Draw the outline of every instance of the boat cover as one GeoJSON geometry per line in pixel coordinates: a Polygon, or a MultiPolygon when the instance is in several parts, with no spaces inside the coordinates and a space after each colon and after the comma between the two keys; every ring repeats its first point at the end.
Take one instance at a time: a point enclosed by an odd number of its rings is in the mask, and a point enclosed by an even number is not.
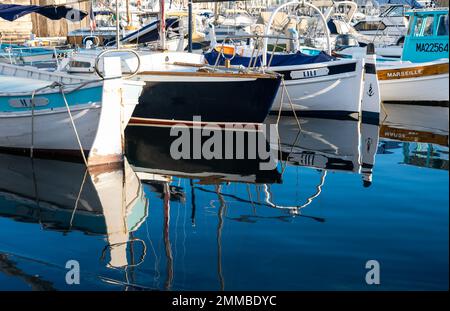
{"type": "MultiPolygon", "coordinates": [[[[274,55],[270,64],[270,67],[291,66],[298,65],[318,63],[326,62],[336,59],[322,51],[316,55],[308,55],[300,52],[288,54],[276,54],[274,55]]],[[[241,65],[247,67],[249,67],[250,57],[245,57],[237,55],[231,60],[231,65],[241,65]]],[[[213,50],[205,54],[205,58],[210,65],[215,65],[219,52],[213,50]]],[[[262,55],[260,55],[256,62],[256,67],[260,67],[262,63],[262,55]]],[[[219,59],[218,65],[224,65],[225,58],[222,54],[219,59]]],[[[269,62],[271,57],[271,53],[267,53],[267,62],[269,62]]],[[[252,65],[255,60],[253,57],[252,65]]],[[[230,58],[230,56],[226,58],[230,58]]]]}
{"type": "MultiPolygon", "coordinates": [[[[146,25],[139,29],[129,34],[120,40],[123,43],[133,43],[131,44],[145,43],[159,40],[159,26],[160,20],[156,20],[146,25]]],[[[167,18],[165,24],[167,29],[172,28],[174,29],[179,27],[179,18],[167,18]]]]}
{"type": "Polygon", "coordinates": [[[29,5],[4,4],[0,4],[0,17],[9,21],[13,21],[25,15],[32,13],[36,13],[44,16],[50,19],[54,20],[58,20],[62,18],[65,18],[72,21],[80,21],[86,17],[88,13],[84,11],[75,9],[62,5],[49,5],[45,6],[29,5]]]}

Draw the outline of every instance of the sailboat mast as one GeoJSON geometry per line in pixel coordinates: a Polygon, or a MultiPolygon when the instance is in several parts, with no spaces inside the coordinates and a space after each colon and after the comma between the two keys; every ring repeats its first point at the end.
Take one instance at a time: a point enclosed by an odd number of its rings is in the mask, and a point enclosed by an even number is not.
{"type": "Polygon", "coordinates": [[[162,49],[165,50],[166,44],[165,39],[166,35],[165,26],[165,0],[160,0],[160,37],[162,49]]]}
{"type": "Polygon", "coordinates": [[[116,9],[115,13],[116,15],[116,45],[117,49],[120,49],[120,23],[119,6],[119,1],[117,0],[115,1],[116,9]]]}
{"type": "Polygon", "coordinates": [[[130,4],[129,0],[126,0],[126,11],[127,21],[127,25],[130,26],[131,24],[131,17],[130,8],[130,4]]]}
{"type": "Polygon", "coordinates": [[[192,33],[193,31],[192,26],[193,22],[192,13],[192,0],[188,0],[188,52],[192,53],[192,33]]]}

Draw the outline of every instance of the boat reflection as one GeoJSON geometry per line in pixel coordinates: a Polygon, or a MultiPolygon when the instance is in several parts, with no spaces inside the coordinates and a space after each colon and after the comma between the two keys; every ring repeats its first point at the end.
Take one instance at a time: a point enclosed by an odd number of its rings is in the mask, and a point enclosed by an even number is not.
{"type": "MultiPolygon", "coordinates": [[[[248,156],[251,149],[246,144],[243,158],[238,158],[234,155],[229,159],[219,157],[211,159],[206,159],[202,154],[197,160],[193,157],[187,158],[175,159],[171,154],[171,147],[178,137],[171,136],[171,128],[150,126],[129,126],[126,131],[126,154],[135,171],[137,172],[141,179],[147,182],[153,180],[167,181],[172,177],[177,177],[193,179],[197,179],[199,184],[218,184],[222,182],[232,182],[253,183],[257,184],[266,183],[281,183],[281,176],[276,167],[272,169],[261,169],[261,164],[268,161],[257,156],[253,157],[248,156]]],[[[235,131],[221,130],[214,131],[222,135],[226,135],[235,131]]],[[[241,131],[246,135],[250,135],[251,131],[241,131]]],[[[257,132],[256,135],[263,135],[262,132],[257,132]]],[[[189,130],[193,137],[192,129],[189,130]]],[[[203,136],[202,143],[206,140],[203,136]]]]}
{"type": "Polygon", "coordinates": [[[397,141],[423,143],[428,143],[449,147],[449,107],[436,107],[418,106],[391,104],[384,104],[383,114],[381,120],[380,137],[397,141]]]}
{"type": "MultiPolygon", "coordinates": [[[[133,234],[147,218],[148,208],[148,203],[139,180],[127,162],[116,166],[103,166],[86,168],[84,164],[42,159],[33,159],[26,157],[0,154],[0,217],[5,217],[20,222],[40,224],[42,229],[62,232],[66,234],[73,231],[79,231],[89,235],[96,235],[105,236],[107,243],[102,253],[102,257],[107,267],[117,269],[125,269],[138,264],[142,257],[136,262],[132,252],[133,248],[139,248],[145,253],[145,243],[141,240],[134,238],[133,234]]],[[[109,282],[113,280],[104,280],[109,282]]]]}
{"type": "MultiPolygon", "coordinates": [[[[176,137],[170,135],[170,127],[130,126],[126,132],[126,146],[127,160],[121,167],[91,168],[86,170],[83,164],[5,155],[0,155],[0,216],[22,222],[40,224],[42,229],[61,232],[68,236],[74,236],[73,230],[106,239],[84,254],[86,261],[91,258],[100,259],[101,270],[93,273],[96,280],[114,288],[133,289],[192,289],[192,280],[207,279],[208,289],[226,290],[236,288],[228,264],[235,264],[234,258],[238,251],[244,254],[254,241],[264,244],[266,237],[278,242],[280,232],[292,224],[305,219],[305,228],[329,228],[322,225],[334,211],[317,208],[335,200],[332,187],[337,185],[336,175],[346,174],[344,183],[337,191],[345,190],[343,196],[356,189],[372,185],[376,157],[389,153],[399,156],[402,149],[405,164],[443,169],[448,169],[448,129],[430,130],[434,123],[429,124],[423,120],[396,119],[396,124],[387,121],[379,126],[358,121],[288,117],[266,119],[266,124],[277,124],[277,141],[264,143],[270,152],[278,155],[279,162],[272,169],[261,169],[260,164],[268,161],[260,158],[224,159],[175,159],[169,151],[176,137]],[[229,243],[227,239],[246,236],[250,237],[245,242],[229,243]],[[151,223],[148,217],[149,199],[152,207],[151,223]]],[[[14,262],[15,250],[1,248],[0,253],[0,273],[13,276],[37,289],[59,289],[48,272],[37,278],[14,262]]],[[[26,250],[25,255],[31,258],[39,258],[43,254],[26,250]]],[[[77,240],[76,253],[85,240],[77,240]]],[[[68,249],[62,253],[64,260],[72,250],[68,249]]],[[[368,191],[373,195],[381,182],[368,191]]],[[[46,246],[41,251],[50,252],[46,246]]],[[[267,254],[265,247],[260,254],[267,254]]],[[[424,118],[431,116],[429,111],[424,118]]]]}
{"type": "Polygon", "coordinates": [[[385,104],[383,120],[380,129],[380,136],[384,138],[384,143],[379,147],[383,150],[390,148],[402,148],[403,158],[403,164],[438,169],[449,170],[448,148],[449,144],[449,122],[448,124],[449,111],[448,107],[434,107],[385,104]]]}
{"type": "MultiPolygon", "coordinates": [[[[358,173],[362,175],[363,184],[366,188],[372,184],[372,172],[375,161],[376,152],[379,139],[379,126],[371,124],[367,124],[351,120],[341,120],[310,118],[303,118],[297,119],[293,117],[282,117],[278,125],[282,158],[287,165],[313,168],[322,171],[322,176],[321,181],[318,187],[323,184],[327,172],[343,172],[358,173]]],[[[266,121],[271,123],[276,122],[276,118],[271,117],[266,121]]]]}

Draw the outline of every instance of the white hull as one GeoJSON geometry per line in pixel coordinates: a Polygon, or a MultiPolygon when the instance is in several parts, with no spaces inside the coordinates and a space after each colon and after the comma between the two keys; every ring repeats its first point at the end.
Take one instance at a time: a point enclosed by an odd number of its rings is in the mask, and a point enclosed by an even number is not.
{"type": "MultiPolygon", "coordinates": [[[[10,93],[7,81],[0,92],[0,99],[4,98],[2,105],[4,111],[0,112],[0,148],[7,151],[32,150],[33,154],[54,154],[63,156],[68,155],[78,157],[85,155],[89,166],[104,164],[122,161],[123,157],[124,130],[130,119],[138,98],[142,89],[142,83],[132,82],[123,83],[120,78],[103,80],[99,82],[91,79],[79,78],[59,73],[42,73],[34,69],[6,65],[2,65],[1,71],[6,77],[11,79],[11,86],[20,83],[30,83],[19,91],[13,88],[10,93]],[[37,88],[41,100],[47,100],[48,108],[37,107],[33,113],[29,103],[22,107],[11,106],[13,101],[20,102],[21,99],[31,101],[31,95],[37,88]],[[75,128],[72,124],[70,116],[66,106],[62,104],[63,98],[58,88],[42,87],[50,84],[54,81],[63,82],[68,80],[76,84],[66,88],[67,99],[75,128]],[[93,90],[100,88],[100,101],[92,101],[91,96],[98,96],[93,90]],[[127,96],[131,98],[128,105],[125,101],[127,96]],[[77,139],[77,134],[80,141],[81,147],[77,139]],[[86,91],[89,93],[76,93],[86,91]]],[[[110,64],[119,68],[119,63],[117,59],[107,59],[117,64],[110,64]]]]}
{"type": "MultiPolygon", "coordinates": [[[[358,60],[356,64],[356,71],[331,75],[327,75],[310,78],[291,80],[285,80],[286,89],[292,102],[293,107],[291,107],[289,100],[285,93],[283,97],[282,111],[293,111],[302,112],[321,113],[323,118],[326,113],[335,114],[350,114],[357,120],[361,109],[361,105],[363,82],[363,70],[362,61],[358,60]]],[[[270,68],[279,72],[285,70],[295,71],[319,68],[324,66],[320,64],[270,68]]],[[[280,87],[271,111],[278,111],[280,107],[282,91],[283,86],[280,87]]]]}
{"type": "Polygon", "coordinates": [[[449,74],[439,75],[427,77],[386,81],[380,81],[381,101],[403,101],[407,102],[420,101],[449,101],[449,95],[448,89],[449,81],[449,77],[449,74]]]}
{"type": "Polygon", "coordinates": [[[449,101],[449,97],[448,84],[449,86],[448,63],[448,59],[434,62],[422,63],[398,62],[385,65],[380,65],[377,72],[379,80],[381,96],[382,101],[389,101],[394,102],[398,101],[407,102],[449,101]],[[395,75],[402,74],[402,77],[392,77],[395,75]]]}
{"type": "MultiPolygon", "coordinates": [[[[72,151],[80,149],[67,111],[64,107],[53,111],[35,112],[34,119],[34,137],[32,138],[31,130],[32,126],[32,119],[30,113],[11,115],[10,113],[6,114],[0,114],[0,146],[5,148],[30,149],[33,140],[33,145],[34,149],[49,150],[72,151]]],[[[79,107],[71,110],[73,118],[83,149],[87,151],[91,150],[96,136],[98,124],[101,116],[101,103],[94,103],[83,107],[79,107]]]]}

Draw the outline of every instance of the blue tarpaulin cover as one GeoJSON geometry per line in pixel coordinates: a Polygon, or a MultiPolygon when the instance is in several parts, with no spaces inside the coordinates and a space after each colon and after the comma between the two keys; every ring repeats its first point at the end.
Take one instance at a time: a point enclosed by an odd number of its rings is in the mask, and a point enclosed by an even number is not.
{"type": "MultiPolygon", "coordinates": [[[[332,56],[330,56],[324,52],[320,52],[319,54],[313,56],[297,52],[298,53],[286,54],[275,54],[272,59],[270,66],[271,67],[290,66],[316,63],[327,62],[334,59],[332,56]]],[[[248,67],[250,61],[250,57],[245,57],[237,55],[231,60],[231,65],[240,65],[248,67]]],[[[214,65],[216,61],[219,54],[216,50],[212,50],[212,51],[205,54],[205,58],[210,65],[214,65]]],[[[262,55],[260,55],[256,62],[256,67],[261,66],[262,62],[262,55]]],[[[225,58],[221,55],[219,59],[218,65],[224,65],[225,58]]],[[[272,55],[268,53],[267,58],[267,62],[269,62],[272,55]]],[[[232,55],[226,55],[228,59],[232,55]]],[[[255,59],[253,57],[252,66],[255,59]]]]}
{"type": "Polygon", "coordinates": [[[72,21],[79,21],[88,15],[87,12],[75,9],[62,5],[51,5],[45,6],[27,5],[5,4],[0,4],[0,17],[9,21],[13,21],[25,15],[32,13],[36,13],[44,16],[50,19],[54,20],[58,20],[62,18],[65,18],[72,21]]]}

